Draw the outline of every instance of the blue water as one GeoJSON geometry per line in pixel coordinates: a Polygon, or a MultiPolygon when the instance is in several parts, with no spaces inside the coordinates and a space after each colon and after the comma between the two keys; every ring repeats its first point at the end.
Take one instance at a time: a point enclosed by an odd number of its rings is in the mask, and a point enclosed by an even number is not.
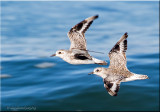
{"type": "MultiPolygon", "coordinates": [[[[105,111],[118,110],[123,111],[128,110],[155,111],[159,110],[159,14],[158,16],[159,10],[158,2],[78,2],[34,2],[1,2],[1,73],[1,85],[1,106],[2,110],[50,110],[60,110],[81,111],[88,110],[92,111],[101,110],[105,111]],[[87,45],[88,50],[92,50],[106,53],[104,54],[100,54],[91,52],[90,54],[98,59],[105,60],[109,63],[108,52],[126,31],[129,35],[128,39],[127,62],[127,66],[130,71],[139,74],[144,74],[148,75],[150,79],[121,83],[120,89],[117,97],[111,97],[103,86],[102,78],[95,75],[88,76],[87,74],[100,65],[71,65],[56,57],[52,58],[48,57],[59,49],[69,49],[70,44],[67,33],[72,26],[86,18],[98,14],[99,14],[99,18],[93,22],[90,28],[86,33],[87,45]]],[[[109,67],[108,66],[100,66],[102,67],[109,67]]]]}

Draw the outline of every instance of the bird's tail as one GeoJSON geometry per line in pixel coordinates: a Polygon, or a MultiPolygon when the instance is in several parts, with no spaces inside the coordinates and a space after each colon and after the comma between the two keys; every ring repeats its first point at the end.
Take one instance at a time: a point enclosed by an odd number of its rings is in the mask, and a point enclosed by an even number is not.
{"type": "Polygon", "coordinates": [[[146,75],[144,75],[134,74],[136,79],[141,80],[145,79],[149,79],[150,78],[146,75]]]}
{"type": "Polygon", "coordinates": [[[141,80],[148,79],[150,78],[146,75],[134,74],[133,72],[133,75],[131,77],[125,78],[124,82],[132,81],[137,80],[141,80]]]}
{"type": "Polygon", "coordinates": [[[103,65],[107,65],[107,62],[106,62],[102,60],[97,59],[92,57],[92,58],[95,63],[96,64],[103,65]]]}

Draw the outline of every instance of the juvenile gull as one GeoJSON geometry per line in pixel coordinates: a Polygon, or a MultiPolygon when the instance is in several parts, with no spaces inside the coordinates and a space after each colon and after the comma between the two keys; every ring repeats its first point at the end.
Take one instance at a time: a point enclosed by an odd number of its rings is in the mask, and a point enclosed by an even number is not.
{"type": "Polygon", "coordinates": [[[92,23],[97,17],[98,19],[98,15],[94,16],[93,16],[86,19],[82,21],[73,27],[72,27],[68,33],[68,37],[69,37],[71,43],[70,48],[69,50],[60,50],[56,51],[56,54],[51,55],[53,56],[57,56],[61,58],[65,61],[71,64],[92,64],[107,65],[107,63],[106,62],[95,58],[91,56],[88,52],[86,44],[85,33],[92,23]]]}
{"type": "Polygon", "coordinates": [[[117,96],[117,92],[119,91],[121,81],[122,82],[124,82],[137,80],[148,79],[148,76],[146,75],[141,75],[133,73],[128,70],[126,66],[126,55],[125,53],[127,49],[127,39],[128,35],[126,32],[115,45],[110,51],[109,54],[110,63],[109,68],[105,68],[101,67],[95,68],[93,72],[89,73],[90,74],[95,74],[103,78],[104,86],[108,92],[111,96],[117,96]]]}

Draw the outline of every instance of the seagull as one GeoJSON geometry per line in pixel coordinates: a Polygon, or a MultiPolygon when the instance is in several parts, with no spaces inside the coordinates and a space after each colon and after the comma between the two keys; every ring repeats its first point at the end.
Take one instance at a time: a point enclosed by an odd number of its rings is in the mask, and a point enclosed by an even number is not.
{"type": "Polygon", "coordinates": [[[99,67],[94,69],[94,71],[88,74],[95,74],[103,78],[104,86],[108,92],[111,96],[117,96],[117,92],[119,91],[120,85],[121,82],[125,82],[137,80],[149,79],[147,75],[142,75],[133,73],[128,70],[126,66],[127,61],[126,60],[126,55],[125,53],[127,49],[127,39],[128,35],[126,32],[115,45],[110,51],[108,55],[109,55],[110,63],[109,67],[107,68],[99,67]]]}
{"type": "Polygon", "coordinates": [[[107,62],[97,59],[91,56],[88,52],[86,44],[85,33],[90,26],[93,22],[94,20],[98,18],[98,15],[97,15],[87,18],[74,26],[75,27],[72,27],[68,33],[68,37],[69,37],[71,43],[70,48],[69,50],[60,50],[56,51],[56,53],[52,55],[51,56],[51,57],[56,56],[61,58],[65,61],[71,64],[92,64],[107,65],[107,62]]]}

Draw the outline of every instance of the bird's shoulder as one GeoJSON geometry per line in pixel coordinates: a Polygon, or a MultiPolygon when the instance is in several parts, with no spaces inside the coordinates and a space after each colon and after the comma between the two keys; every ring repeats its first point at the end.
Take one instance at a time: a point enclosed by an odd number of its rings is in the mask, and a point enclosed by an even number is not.
{"type": "Polygon", "coordinates": [[[125,71],[121,70],[113,69],[108,68],[105,73],[106,75],[105,80],[113,82],[111,81],[115,81],[118,80],[125,78],[126,78],[126,74],[130,73],[129,72],[124,70],[125,71]]]}

